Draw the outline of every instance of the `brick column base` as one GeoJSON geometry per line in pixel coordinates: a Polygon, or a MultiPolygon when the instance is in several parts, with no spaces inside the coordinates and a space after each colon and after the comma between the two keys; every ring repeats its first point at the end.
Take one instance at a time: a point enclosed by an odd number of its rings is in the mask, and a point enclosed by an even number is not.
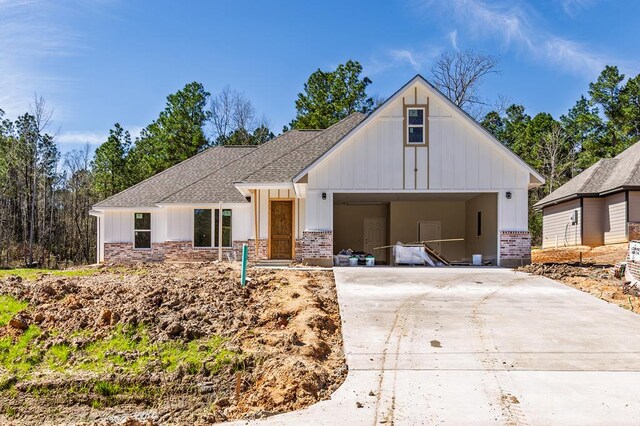
{"type": "Polygon", "coordinates": [[[319,264],[329,266],[333,263],[333,235],[332,231],[303,231],[302,238],[296,239],[295,258],[294,260],[311,264],[319,264]]]}
{"type": "Polygon", "coordinates": [[[531,238],[528,231],[500,231],[500,266],[507,267],[515,267],[532,263],[531,262],[531,238]]]}
{"type": "Polygon", "coordinates": [[[640,240],[640,222],[628,222],[628,237],[629,241],[636,240],[640,240]]]}

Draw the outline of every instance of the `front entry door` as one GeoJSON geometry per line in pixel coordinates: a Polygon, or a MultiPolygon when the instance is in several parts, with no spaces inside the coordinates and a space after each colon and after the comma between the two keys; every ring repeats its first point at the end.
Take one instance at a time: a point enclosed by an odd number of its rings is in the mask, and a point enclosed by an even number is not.
{"type": "Polygon", "coordinates": [[[270,259],[292,259],[293,249],[293,201],[289,200],[281,201],[272,200],[270,204],[270,259]]]}

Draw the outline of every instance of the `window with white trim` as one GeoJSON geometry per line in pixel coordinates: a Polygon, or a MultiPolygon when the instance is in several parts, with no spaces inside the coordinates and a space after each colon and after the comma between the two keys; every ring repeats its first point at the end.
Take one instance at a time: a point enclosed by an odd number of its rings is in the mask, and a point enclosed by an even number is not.
{"type": "MultiPolygon", "coordinates": [[[[220,224],[220,209],[194,209],[193,236],[193,243],[194,247],[209,248],[214,247],[218,247],[220,224]]],[[[232,209],[222,209],[222,247],[232,247],[232,234],[231,230],[232,218],[232,209]]]]}
{"type": "Polygon", "coordinates": [[[151,213],[134,213],[134,249],[151,249],[151,213]]]}
{"type": "Polygon", "coordinates": [[[419,107],[421,108],[407,108],[407,144],[425,144],[425,108],[419,107]]]}

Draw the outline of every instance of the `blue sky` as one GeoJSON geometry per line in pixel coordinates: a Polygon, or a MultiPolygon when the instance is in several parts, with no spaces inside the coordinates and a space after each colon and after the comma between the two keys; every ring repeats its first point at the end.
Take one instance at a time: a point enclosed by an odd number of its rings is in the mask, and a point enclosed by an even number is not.
{"type": "Polygon", "coordinates": [[[640,15],[640,1],[591,0],[485,1],[478,0],[300,1],[150,1],[98,0],[38,1],[0,0],[0,106],[11,119],[26,110],[35,93],[44,96],[54,111],[59,143],[66,152],[88,142],[94,146],[104,140],[116,121],[135,134],[159,115],[167,96],[193,80],[203,83],[209,92],[216,93],[226,85],[245,93],[277,133],[295,115],[294,100],[309,75],[317,68],[330,69],[349,59],[359,60],[373,82],[368,92],[386,98],[418,72],[428,78],[432,61],[442,50],[468,48],[499,56],[501,73],[488,78],[482,88],[482,96],[493,102],[500,96],[525,105],[530,113],[548,111],[556,117],[565,112],[588,88],[605,64],[617,64],[628,76],[640,74],[640,43],[636,17],[640,15]]]}

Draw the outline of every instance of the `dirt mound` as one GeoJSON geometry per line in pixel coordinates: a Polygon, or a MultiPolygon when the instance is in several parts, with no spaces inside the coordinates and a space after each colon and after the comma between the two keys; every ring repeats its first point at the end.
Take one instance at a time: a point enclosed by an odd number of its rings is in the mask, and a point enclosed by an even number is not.
{"type": "Polygon", "coordinates": [[[640,292],[637,287],[615,277],[613,268],[606,266],[565,264],[561,263],[551,264],[538,264],[534,263],[517,269],[518,271],[541,275],[573,287],[634,312],[640,312],[640,292]]]}
{"type": "Polygon", "coordinates": [[[37,361],[25,371],[9,371],[0,382],[0,423],[20,424],[40,423],[47,420],[53,423],[113,423],[142,424],[165,423],[192,424],[253,417],[301,408],[328,397],[343,381],[346,373],[342,348],[339,313],[332,273],[324,271],[300,271],[249,269],[249,284],[243,289],[239,284],[240,272],[237,264],[177,264],[106,267],[91,276],[63,278],[43,275],[33,282],[13,277],[0,281],[0,293],[29,304],[0,329],[0,338],[13,339],[15,346],[25,345],[25,353],[34,353],[37,361]],[[30,333],[34,335],[33,340],[25,340],[30,333]]]}
{"type": "Polygon", "coordinates": [[[532,250],[532,263],[583,263],[602,264],[613,265],[626,259],[628,248],[628,244],[624,243],[597,247],[582,246],[546,249],[536,249],[532,250]]]}

